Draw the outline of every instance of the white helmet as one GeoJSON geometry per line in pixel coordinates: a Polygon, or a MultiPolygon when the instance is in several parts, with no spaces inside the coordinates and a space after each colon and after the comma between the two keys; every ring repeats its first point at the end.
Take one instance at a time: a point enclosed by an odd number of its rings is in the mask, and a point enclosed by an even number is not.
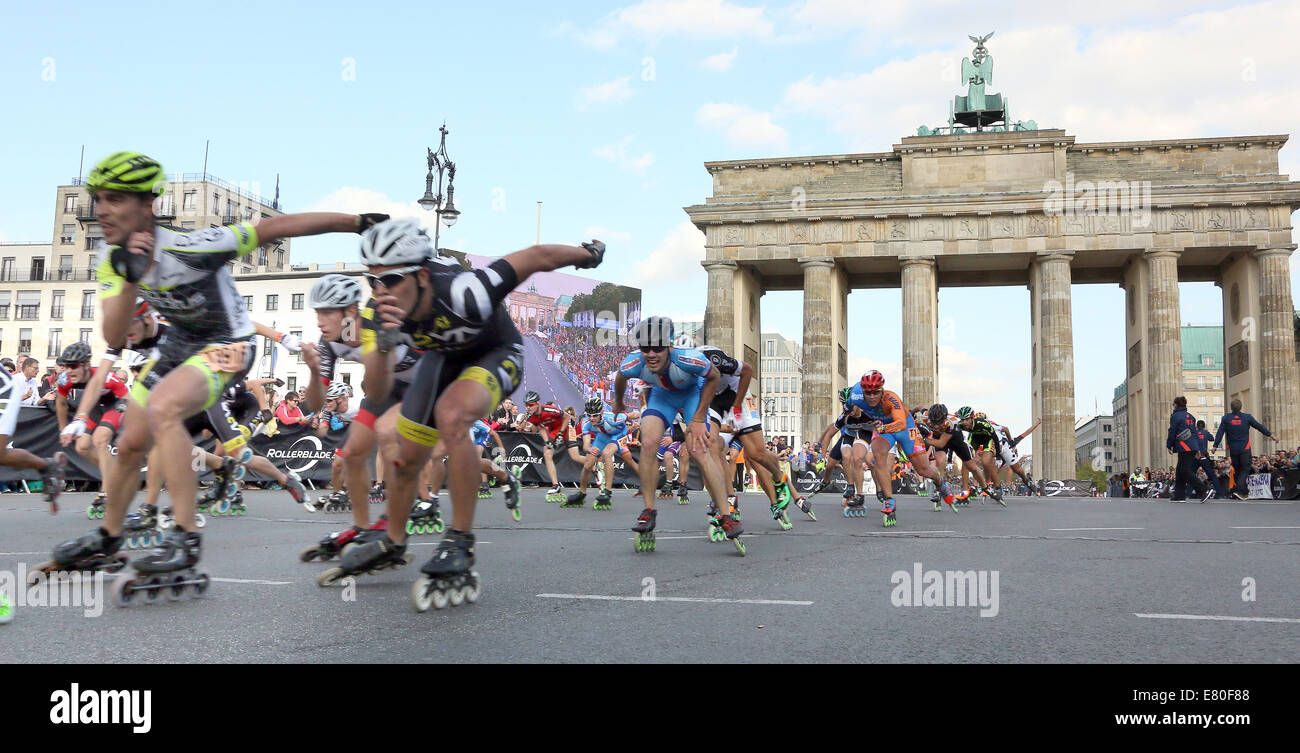
{"type": "Polygon", "coordinates": [[[696,344],[692,336],[685,334],[680,334],[674,342],[674,347],[686,349],[694,349],[696,344]]]}
{"type": "Polygon", "coordinates": [[[322,276],[312,287],[308,296],[308,307],[314,309],[327,308],[325,309],[345,308],[352,305],[359,305],[365,296],[361,286],[356,277],[333,273],[322,276]]]}
{"type": "Polygon", "coordinates": [[[360,250],[361,262],[368,266],[377,266],[417,264],[433,258],[435,254],[428,235],[415,219],[390,219],[377,224],[368,229],[362,234],[360,250]]]}
{"type": "Polygon", "coordinates": [[[327,399],[336,399],[351,396],[351,389],[348,384],[340,380],[331,382],[327,390],[326,395],[327,399]]]}

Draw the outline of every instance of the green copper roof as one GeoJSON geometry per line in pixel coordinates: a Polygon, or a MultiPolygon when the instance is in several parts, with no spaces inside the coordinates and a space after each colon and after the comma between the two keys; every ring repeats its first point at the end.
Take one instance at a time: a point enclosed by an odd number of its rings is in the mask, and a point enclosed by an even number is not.
{"type": "Polygon", "coordinates": [[[1181,338],[1183,365],[1183,370],[1217,370],[1222,371],[1224,367],[1223,326],[1183,326],[1181,330],[1181,338]],[[1213,358],[1212,365],[1207,365],[1203,359],[1208,356],[1213,358]]]}

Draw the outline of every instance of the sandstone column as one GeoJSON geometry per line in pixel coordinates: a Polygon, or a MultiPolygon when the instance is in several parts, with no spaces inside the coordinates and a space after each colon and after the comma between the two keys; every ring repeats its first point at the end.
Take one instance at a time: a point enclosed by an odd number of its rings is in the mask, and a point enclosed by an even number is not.
{"type": "Polygon", "coordinates": [[[902,272],[902,330],[903,366],[902,383],[897,391],[909,409],[919,405],[929,406],[935,402],[937,375],[937,326],[935,261],[931,258],[905,258],[901,260],[902,272]]]}
{"type": "Polygon", "coordinates": [[[1042,425],[1034,435],[1034,473],[1042,479],[1075,478],[1074,429],[1074,377],[1071,292],[1072,278],[1070,254],[1051,253],[1040,257],[1030,270],[1033,276],[1031,308],[1037,312],[1036,333],[1036,385],[1042,425]]]}
{"type": "MultiPolygon", "coordinates": [[[[1258,325],[1260,360],[1260,420],[1287,445],[1294,447],[1300,440],[1300,376],[1297,372],[1293,319],[1294,311],[1290,282],[1289,258],[1295,246],[1257,250],[1255,255],[1259,262],[1260,318],[1258,325]]],[[[1271,444],[1263,444],[1261,450],[1269,448],[1271,444]]]]}
{"type": "Polygon", "coordinates": [[[802,354],[801,420],[804,440],[812,441],[834,418],[834,374],[836,359],[832,321],[835,263],[831,257],[805,259],[800,262],[804,275],[804,316],[802,354]]]}
{"type": "Polygon", "coordinates": [[[735,261],[719,260],[701,262],[708,274],[708,295],[706,305],[704,327],[704,338],[699,344],[713,345],[739,358],[739,354],[734,353],[736,348],[735,335],[734,280],[738,265],[735,261]]]}
{"type": "Polygon", "coordinates": [[[1174,462],[1165,447],[1173,398],[1182,393],[1182,355],[1177,261],[1180,253],[1174,250],[1149,250],[1144,253],[1148,271],[1147,303],[1148,307],[1147,355],[1148,359],[1148,429],[1150,433],[1150,461],[1153,466],[1162,467],[1174,462]]]}

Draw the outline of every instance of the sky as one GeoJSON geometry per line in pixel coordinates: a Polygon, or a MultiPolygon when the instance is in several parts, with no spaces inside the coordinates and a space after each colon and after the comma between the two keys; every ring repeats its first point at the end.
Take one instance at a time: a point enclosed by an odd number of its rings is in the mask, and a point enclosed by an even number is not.
{"type": "MultiPolygon", "coordinates": [[[[0,184],[0,242],[49,239],[54,187],[77,175],[83,145],[87,164],[123,148],[159,158],[169,172],[201,172],[208,143],[208,172],[272,196],[278,174],[284,210],[384,211],[431,220],[414,202],[424,192],[425,153],[445,121],[461,219],[442,235],[446,247],[492,256],[530,245],[537,235],[539,201],[543,241],[572,243],[598,236],[610,246],[605,266],[586,275],[644,289],[644,313],[702,319],[708,278],[702,269],[703,239],[682,210],[710,196],[709,160],[886,151],[921,125],[943,125],[971,34],[995,33],[986,46],[995,60],[993,90],[1008,97],[1013,117],[1064,130],[1080,142],[1292,133],[1300,122],[1300,49],[1294,43],[1300,2],[1238,4],[1200,0],[1095,0],[1076,10],[1046,3],[813,0],[758,5],[744,0],[649,0],[639,3],[317,3],[311,4],[121,2],[83,6],[70,15],[61,5],[9,3],[0,8],[0,88],[8,105],[0,126],[8,178],[0,184]]],[[[1023,288],[943,288],[940,293],[940,398],[951,407],[969,403],[1016,430],[1029,426],[1029,292],[1023,288]]],[[[1124,374],[1123,293],[1117,286],[1077,285],[1073,294],[1076,414],[1105,413],[1124,374]]],[[[893,385],[901,382],[900,293],[858,290],[849,299],[850,372],[879,368],[893,385]]],[[[801,293],[769,293],[762,301],[763,328],[802,340],[801,293]]],[[[294,263],[355,261],[356,238],[336,236],[294,240],[294,263]]],[[[1221,324],[1219,290],[1202,282],[1180,286],[1183,322],[1221,324]]],[[[1300,147],[1291,142],[1281,151],[1281,173],[1300,176],[1300,147]]],[[[1292,288],[1300,291],[1300,262],[1292,256],[1292,288]]]]}

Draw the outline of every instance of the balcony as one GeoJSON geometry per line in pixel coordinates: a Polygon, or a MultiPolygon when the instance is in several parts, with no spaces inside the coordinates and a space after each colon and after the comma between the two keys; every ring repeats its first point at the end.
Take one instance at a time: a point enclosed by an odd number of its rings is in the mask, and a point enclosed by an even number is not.
{"type": "Polygon", "coordinates": [[[0,272],[0,282],[53,282],[57,281],[80,282],[92,282],[97,280],[97,272],[95,268],[77,269],[60,268],[56,269],[41,271],[34,275],[30,272],[14,271],[6,271],[0,272]]]}
{"type": "Polygon", "coordinates": [[[20,305],[16,306],[16,320],[22,321],[25,320],[39,320],[39,304],[34,305],[20,305]]]}

